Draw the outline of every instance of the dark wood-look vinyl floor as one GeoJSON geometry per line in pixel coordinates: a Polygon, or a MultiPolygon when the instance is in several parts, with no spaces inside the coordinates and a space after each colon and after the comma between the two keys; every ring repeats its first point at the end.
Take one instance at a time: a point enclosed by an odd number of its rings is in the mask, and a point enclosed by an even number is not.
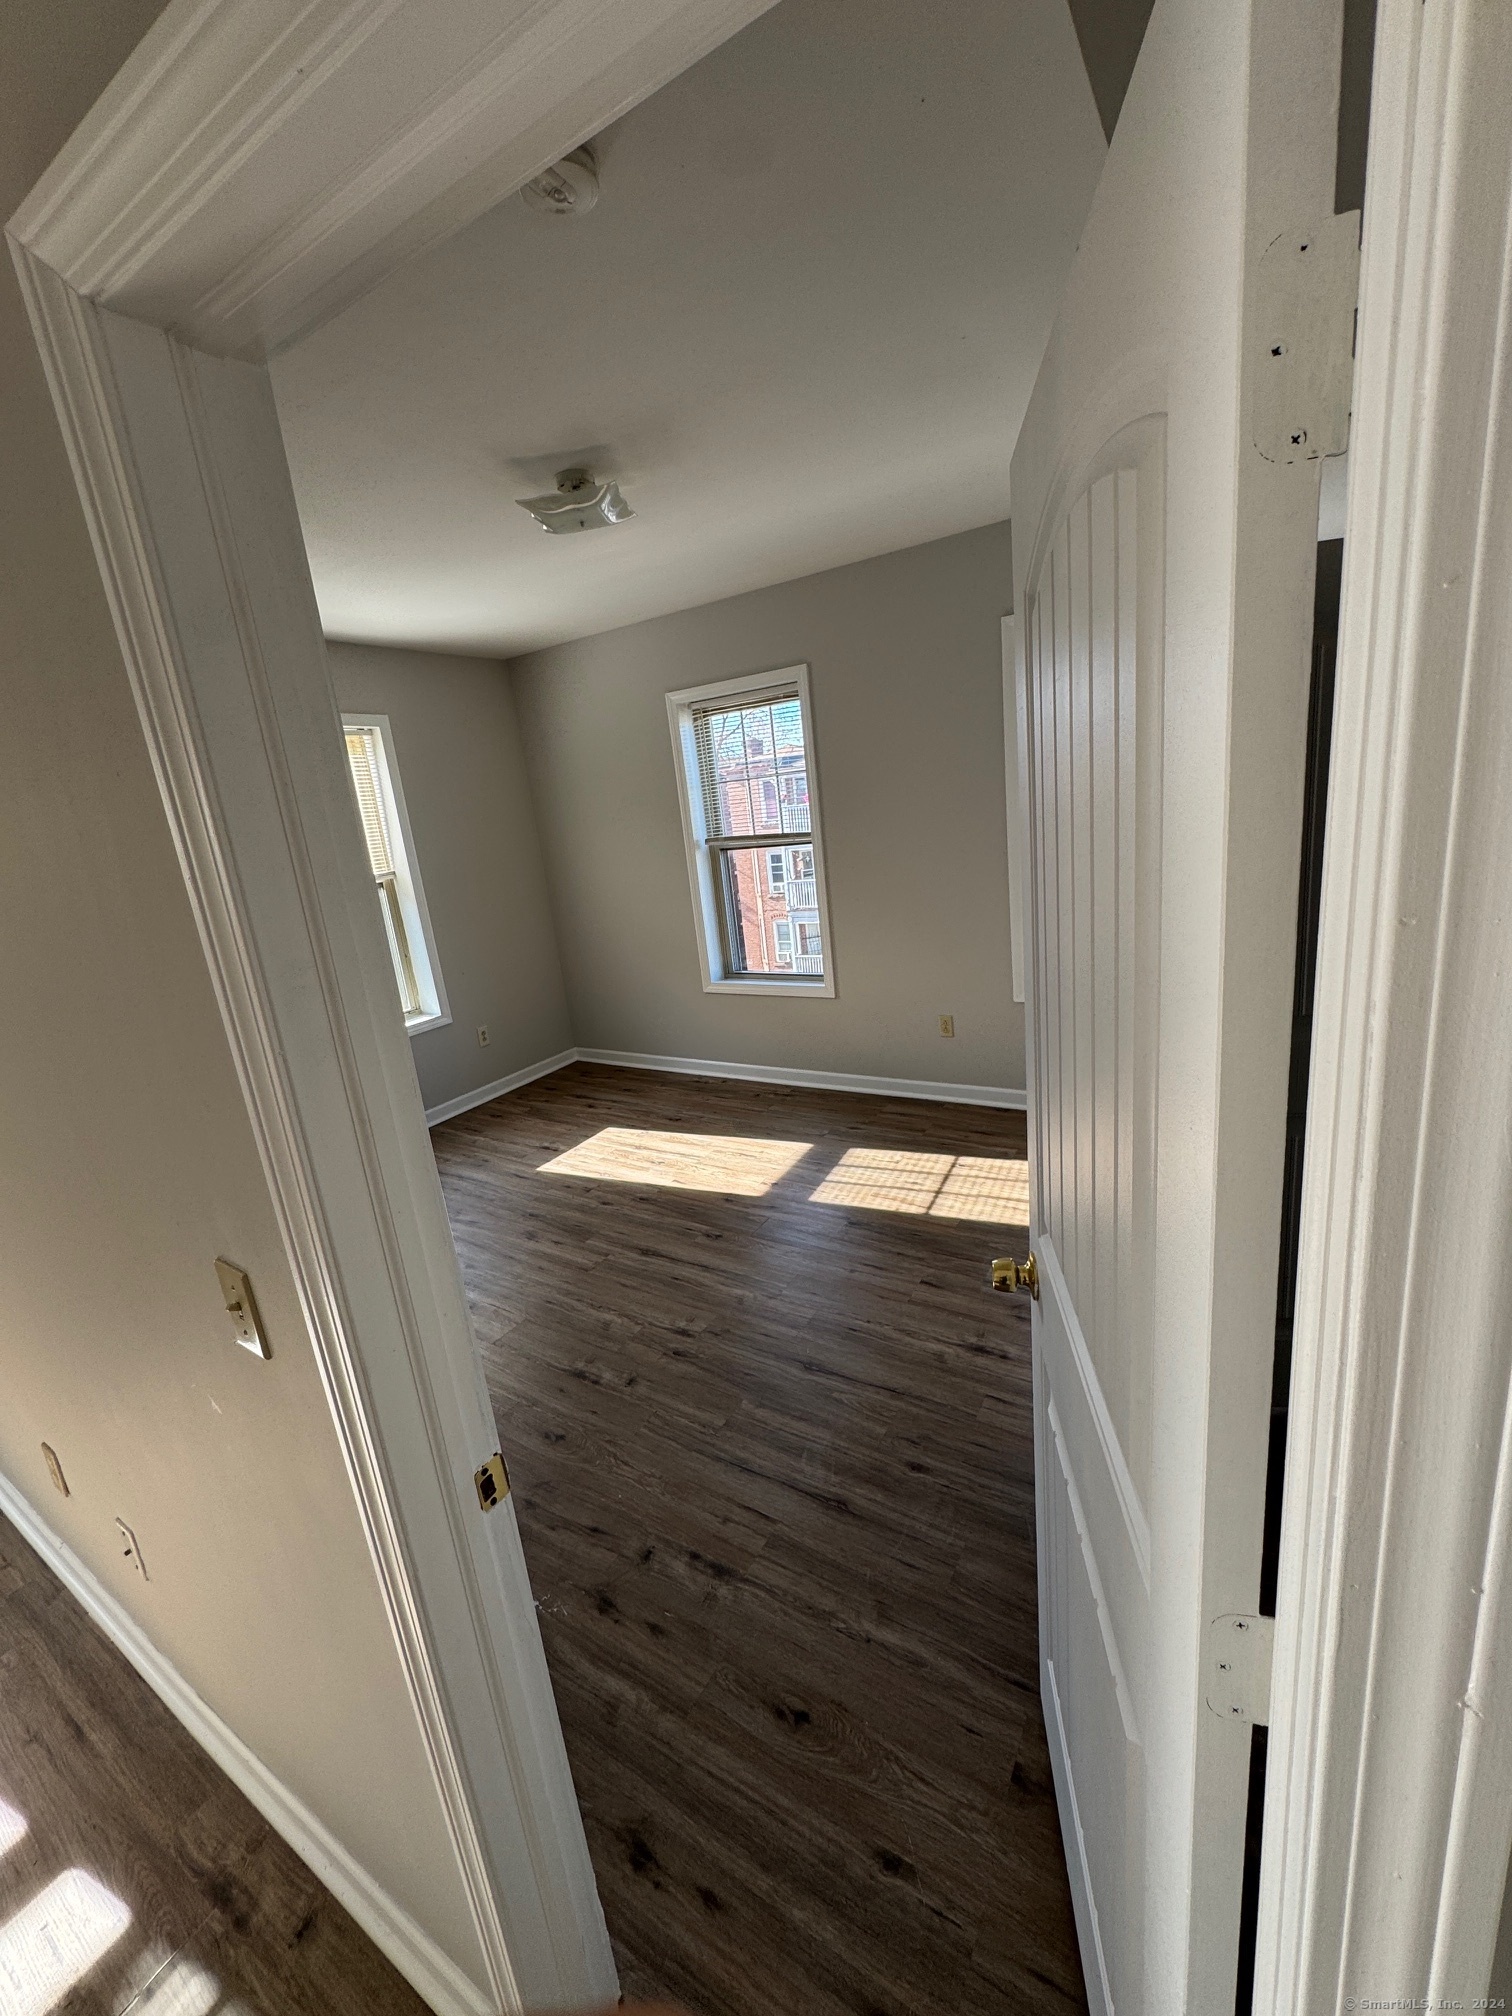
{"type": "Polygon", "coordinates": [[[996,1219],[1022,1210],[1023,1118],[1003,1112],[577,1066],[443,1125],[432,1136],[494,1402],[591,1850],[627,1994],[676,1996],[701,2016],[1057,2016],[1086,2008],[1038,1695],[1029,1338],[1024,1300],[989,1291],[988,1260],[1024,1241],[996,1219]]]}
{"type": "Polygon", "coordinates": [[[0,2013],[11,2016],[323,2016],[427,2016],[424,2004],[338,1903],[204,1752],[7,1521],[0,1516],[0,2013]],[[54,1988],[101,1947],[73,1985],[54,1988]]]}

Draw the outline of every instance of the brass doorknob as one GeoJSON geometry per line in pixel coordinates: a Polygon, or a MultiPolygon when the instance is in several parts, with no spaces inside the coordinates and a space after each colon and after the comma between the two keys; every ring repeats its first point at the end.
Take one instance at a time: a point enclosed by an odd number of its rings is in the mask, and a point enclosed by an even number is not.
{"type": "Polygon", "coordinates": [[[1039,1300],[1039,1285],[1036,1259],[1032,1252],[1023,1263],[1011,1258],[994,1259],[991,1268],[991,1284],[994,1289],[1005,1291],[1026,1289],[1034,1300],[1039,1300]]]}

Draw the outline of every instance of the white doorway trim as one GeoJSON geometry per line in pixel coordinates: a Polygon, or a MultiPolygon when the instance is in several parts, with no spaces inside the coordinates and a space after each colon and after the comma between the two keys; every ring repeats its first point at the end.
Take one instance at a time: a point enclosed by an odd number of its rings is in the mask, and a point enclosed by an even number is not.
{"type": "Polygon", "coordinates": [[[512,1505],[483,1513],[471,1477],[496,1441],[344,770],[338,717],[265,359],[410,256],[480,213],[765,9],[763,0],[173,0],[14,218],[8,234],[77,481],[138,710],[315,1353],[485,1958],[478,2006],[505,2010],[609,2004],[618,1988],[543,1656],[512,1505]]]}
{"type": "Polygon", "coordinates": [[[1512,1415],[1512,792],[1512,144],[1512,9],[1466,0],[1382,0],[1377,34],[1333,755],[1320,942],[1255,2004],[1266,2016],[1375,2006],[1468,2007],[1487,1990],[1512,1836],[1512,1415]]]}

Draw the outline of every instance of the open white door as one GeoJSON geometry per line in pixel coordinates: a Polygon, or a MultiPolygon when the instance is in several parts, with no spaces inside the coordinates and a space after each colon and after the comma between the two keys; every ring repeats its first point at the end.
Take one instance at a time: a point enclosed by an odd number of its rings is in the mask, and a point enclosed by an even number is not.
{"type": "Polygon", "coordinates": [[[1333,218],[1341,4],[1331,0],[1158,0],[1013,462],[1012,491],[1030,947],[1027,973],[1033,1236],[1039,1274],[1035,1343],[1042,1684],[1091,2007],[1125,2016],[1224,2016],[1234,2008],[1253,1719],[1262,1719],[1269,1631],[1257,1618],[1270,1406],[1320,456],[1344,445],[1357,217],[1333,218]],[[1226,1701],[1210,1670],[1216,1633],[1259,1653],[1226,1701]]]}

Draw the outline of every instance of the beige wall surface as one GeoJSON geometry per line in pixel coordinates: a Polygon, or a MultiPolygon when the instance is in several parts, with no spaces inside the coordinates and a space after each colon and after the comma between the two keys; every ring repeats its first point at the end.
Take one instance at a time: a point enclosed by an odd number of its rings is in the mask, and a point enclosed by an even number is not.
{"type": "MultiPolygon", "coordinates": [[[[481,1979],[482,1960],[310,1346],[306,1336],[63,448],[9,260],[0,273],[0,481],[0,931],[12,977],[0,1077],[0,1469],[126,1608],[200,1695],[462,1967],[481,1979]],[[250,1270],[274,1348],[266,1364],[233,1343],[212,1264],[223,1253],[250,1270]],[[111,1523],[118,1514],[136,1530],[151,1580],[130,1571],[111,1523]],[[59,1452],[73,1495],[52,1491],[38,1446],[45,1439],[59,1452]]],[[[9,214],[157,11],[139,0],[12,0],[0,10],[0,214],[9,214]]]]}
{"type": "Polygon", "coordinates": [[[412,1048],[424,1102],[430,1109],[560,1052],[574,1041],[509,676],[497,661],[333,642],[328,648],[339,703],[345,712],[387,714],[452,1023],[414,1036],[412,1048]],[[477,1044],[479,1024],[490,1030],[488,1047],[477,1044]]]}
{"type": "Polygon", "coordinates": [[[1023,1009],[1012,1001],[1005,824],[1000,620],[1012,599],[1009,530],[1003,523],[514,659],[511,668],[546,859],[576,1043],[591,1048],[1019,1089],[1024,1085],[1023,1009]],[[801,662],[811,666],[812,709],[838,993],[835,1000],[716,995],[702,989],[664,693],[801,662]],[[955,1016],[954,1040],[938,1035],[939,1015],[955,1016]]]}

